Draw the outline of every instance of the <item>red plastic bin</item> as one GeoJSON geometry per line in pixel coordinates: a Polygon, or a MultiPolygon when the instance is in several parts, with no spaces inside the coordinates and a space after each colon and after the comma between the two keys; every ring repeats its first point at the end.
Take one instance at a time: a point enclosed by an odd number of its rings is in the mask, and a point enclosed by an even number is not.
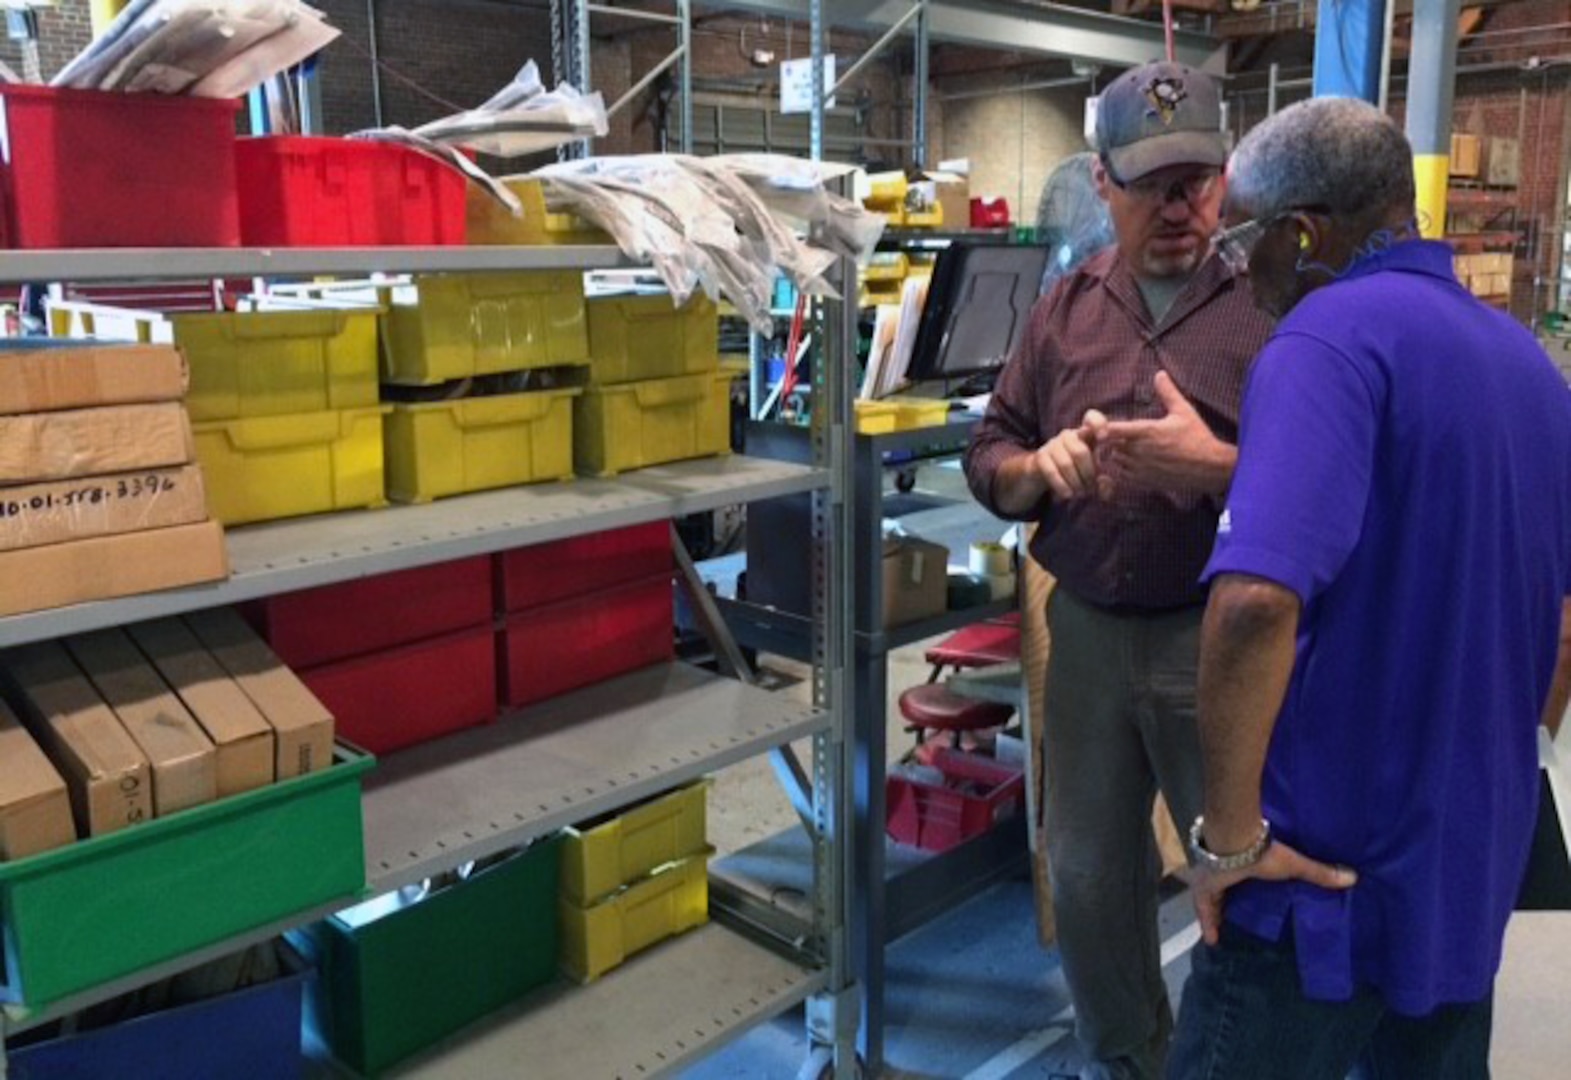
{"type": "Polygon", "coordinates": [[[15,248],[235,246],[240,242],[234,159],[236,101],[0,84],[0,187],[9,221],[3,231],[15,248]]]}
{"type": "Polygon", "coordinates": [[[670,660],[674,654],[672,581],[670,572],[555,604],[534,608],[509,616],[499,643],[502,700],[513,708],[542,700],[658,662],[670,660]]]}
{"type": "Polygon", "coordinates": [[[488,624],[440,638],[298,672],[300,678],[334,715],[337,734],[375,754],[384,754],[492,720],[497,713],[495,633],[488,624]]]}
{"type": "Polygon", "coordinates": [[[978,755],[949,749],[935,753],[932,764],[945,778],[940,785],[896,773],[886,777],[887,831],[894,840],[929,851],[944,851],[982,833],[1020,812],[1024,801],[1024,781],[1021,769],[978,755]]]}
{"type": "Polygon", "coordinates": [[[408,147],[377,141],[303,136],[267,136],[239,139],[235,149],[239,197],[241,235],[246,246],[355,246],[460,245],[466,241],[466,180],[454,170],[408,147]]]}
{"type": "Polygon", "coordinates": [[[261,599],[241,608],[246,618],[286,664],[296,668],[312,667],[490,623],[492,618],[492,580],[490,556],[479,556],[261,599]]]}
{"type": "Polygon", "coordinates": [[[668,522],[662,521],[512,550],[497,555],[498,603],[504,611],[515,612],[671,571],[673,564],[668,522]]]}

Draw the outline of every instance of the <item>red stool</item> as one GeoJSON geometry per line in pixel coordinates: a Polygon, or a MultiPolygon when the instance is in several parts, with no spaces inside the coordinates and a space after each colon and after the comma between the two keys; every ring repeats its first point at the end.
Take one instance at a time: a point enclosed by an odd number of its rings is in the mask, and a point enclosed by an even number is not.
{"type": "Polygon", "coordinates": [[[1009,721],[1015,710],[1010,705],[965,697],[940,684],[929,683],[910,688],[902,693],[897,701],[900,712],[907,722],[906,731],[914,734],[919,752],[930,732],[948,733],[953,748],[960,749],[961,736],[1001,727],[1009,721]]]}
{"type": "Polygon", "coordinates": [[[930,684],[936,682],[947,666],[957,669],[980,667],[1020,660],[1020,634],[1018,612],[994,619],[969,625],[955,632],[926,651],[925,660],[933,666],[928,680],[930,684]]]}

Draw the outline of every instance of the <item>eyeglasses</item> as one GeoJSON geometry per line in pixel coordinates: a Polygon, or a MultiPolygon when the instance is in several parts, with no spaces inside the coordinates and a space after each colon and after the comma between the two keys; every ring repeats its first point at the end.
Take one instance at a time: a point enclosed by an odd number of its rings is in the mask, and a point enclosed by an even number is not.
{"type": "Polygon", "coordinates": [[[1249,219],[1231,227],[1220,229],[1211,236],[1209,252],[1216,254],[1226,267],[1236,274],[1246,273],[1253,252],[1270,228],[1280,221],[1299,213],[1326,213],[1326,207],[1318,205],[1292,207],[1270,215],[1249,219]]]}
{"type": "Polygon", "coordinates": [[[1108,177],[1115,186],[1133,198],[1148,203],[1165,205],[1173,201],[1184,200],[1192,205],[1202,200],[1212,192],[1220,175],[1218,171],[1207,171],[1176,178],[1143,177],[1137,180],[1125,182],[1116,177],[1109,168],[1108,177]]]}

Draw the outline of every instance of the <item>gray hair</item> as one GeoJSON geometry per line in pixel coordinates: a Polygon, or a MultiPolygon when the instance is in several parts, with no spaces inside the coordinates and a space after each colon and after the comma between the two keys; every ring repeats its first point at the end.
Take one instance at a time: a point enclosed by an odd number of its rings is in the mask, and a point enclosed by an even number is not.
{"type": "Polygon", "coordinates": [[[1411,217],[1415,198],[1411,145],[1396,124],[1372,105],[1354,98],[1320,97],[1296,103],[1258,124],[1242,139],[1229,164],[1229,194],[1253,216],[1262,217],[1296,208],[1321,207],[1334,214],[1357,216],[1376,211],[1411,217]]]}

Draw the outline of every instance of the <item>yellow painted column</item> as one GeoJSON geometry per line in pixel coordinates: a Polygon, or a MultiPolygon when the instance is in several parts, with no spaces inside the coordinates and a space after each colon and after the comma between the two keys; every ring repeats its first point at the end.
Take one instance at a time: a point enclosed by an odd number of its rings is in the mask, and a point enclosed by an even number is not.
{"type": "Polygon", "coordinates": [[[102,35],[115,18],[127,5],[130,0],[90,0],[90,23],[92,34],[94,38],[102,35]]]}
{"type": "Polygon", "coordinates": [[[1422,237],[1436,239],[1444,235],[1448,181],[1449,155],[1414,153],[1414,170],[1417,217],[1422,237]]]}

